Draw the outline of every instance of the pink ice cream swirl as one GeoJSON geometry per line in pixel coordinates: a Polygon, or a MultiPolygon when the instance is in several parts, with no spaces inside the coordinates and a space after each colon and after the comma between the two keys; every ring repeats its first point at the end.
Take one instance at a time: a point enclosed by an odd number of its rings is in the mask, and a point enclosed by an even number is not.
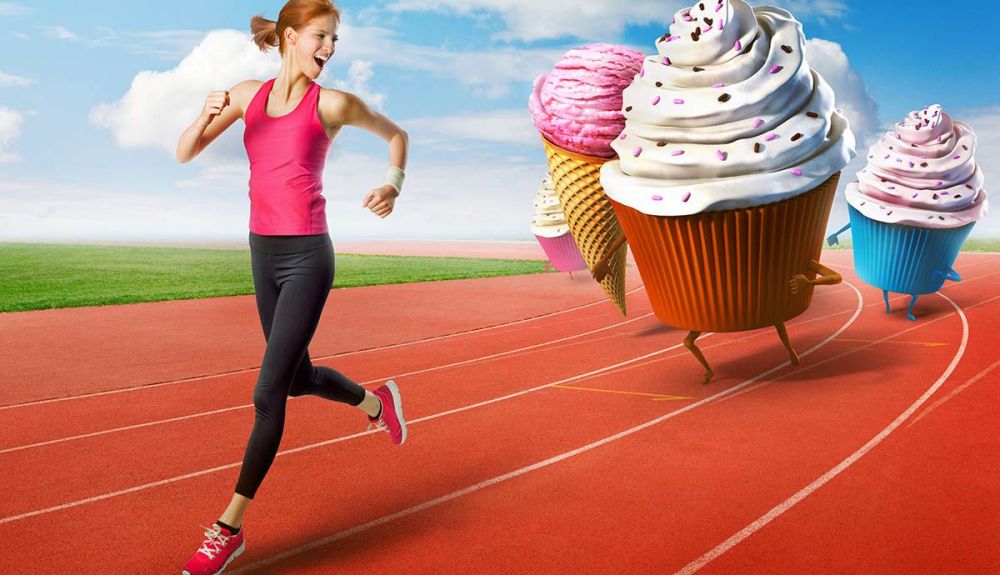
{"type": "Polygon", "coordinates": [[[529,101],[529,106],[536,127],[548,141],[569,151],[588,156],[610,158],[616,155],[610,144],[621,133],[625,121],[622,111],[622,92],[632,81],[641,68],[644,56],[641,52],[626,47],[599,43],[570,50],[559,60],[553,70],[536,78],[529,101]]]}
{"type": "Polygon", "coordinates": [[[982,171],[974,159],[976,136],[968,126],[954,120],[936,104],[919,111],[912,112],[869,149],[868,165],[857,174],[857,181],[849,184],[845,194],[849,203],[868,217],[883,222],[935,228],[956,228],[976,221],[987,214],[988,204],[982,171]]]}

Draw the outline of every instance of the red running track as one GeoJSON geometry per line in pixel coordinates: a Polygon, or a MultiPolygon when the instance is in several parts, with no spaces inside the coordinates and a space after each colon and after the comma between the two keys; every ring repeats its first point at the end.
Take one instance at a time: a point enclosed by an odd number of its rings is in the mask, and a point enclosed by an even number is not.
{"type": "MultiPolygon", "coordinates": [[[[632,269],[628,319],[603,302],[597,285],[555,274],[335,291],[310,350],[316,359],[372,384],[394,376],[402,391],[411,428],[408,444],[396,448],[380,433],[365,432],[363,415],[312,397],[291,399],[282,450],[246,519],[248,550],[229,568],[232,573],[350,573],[375,570],[414,573],[994,573],[998,564],[1000,440],[996,431],[1000,258],[997,254],[963,254],[956,266],[966,280],[920,300],[917,323],[904,318],[905,297],[897,297],[893,315],[883,313],[880,293],[853,276],[849,251],[828,256],[848,283],[818,290],[812,308],[788,325],[803,365],[790,367],[773,330],[707,335],[699,340],[717,375],[708,387],[697,384],[702,369],[680,344],[685,334],[657,322],[632,269]]],[[[0,315],[0,350],[20,353],[0,377],[0,573],[174,573],[200,542],[200,525],[213,522],[229,499],[253,416],[250,397],[263,344],[251,298],[220,299],[0,315]]]]}

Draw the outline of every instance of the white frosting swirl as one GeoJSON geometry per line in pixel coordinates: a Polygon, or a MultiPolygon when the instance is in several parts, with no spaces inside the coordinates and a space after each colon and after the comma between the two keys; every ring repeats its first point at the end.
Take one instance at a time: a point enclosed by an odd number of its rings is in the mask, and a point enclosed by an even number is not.
{"type": "Polygon", "coordinates": [[[534,212],[530,227],[533,233],[538,236],[548,238],[555,238],[570,232],[569,226],[564,214],[557,192],[554,188],[551,176],[547,175],[538,189],[534,203],[534,212]]]}
{"type": "Polygon", "coordinates": [[[957,228],[976,221],[986,215],[989,206],[982,171],[975,161],[976,137],[972,130],[963,123],[955,121],[936,104],[919,111],[912,112],[870,148],[867,166],[857,174],[857,180],[848,186],[845,193],[849,203],[867,217],[881,222],[929,228],[957,228]]]}
{"type": "Polygon", "coordinates": [[[810,190],[844,167],[854,155],[855,142],[846,120],[834,107],[833,89],[805,63],[802,27],[788,12],[769,6],[755,10],[742,0],[711,0],[677,12],[669,33],[657,41],[659,56],[647,56],[642,70],[623,94],[626,128],[612,146],[621,158],[602,167],[602,184],[610,197],[648,214],[672,216],[761,205],[786,199],[810,190]]]}

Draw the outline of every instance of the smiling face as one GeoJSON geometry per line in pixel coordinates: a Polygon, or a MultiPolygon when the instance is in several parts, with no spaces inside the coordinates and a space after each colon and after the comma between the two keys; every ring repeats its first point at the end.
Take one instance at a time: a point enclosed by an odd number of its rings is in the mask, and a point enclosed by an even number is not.
{"type": "Polygon", "coordinates": [[[333,16],[316,17],[298,32],[290,28],[286,29],[286,45],[289,49],[287,56],[291,59],[291,63],[297,66],[305,75],[314,80],[318,77],[335,51],[339,21],[333,16]]]}

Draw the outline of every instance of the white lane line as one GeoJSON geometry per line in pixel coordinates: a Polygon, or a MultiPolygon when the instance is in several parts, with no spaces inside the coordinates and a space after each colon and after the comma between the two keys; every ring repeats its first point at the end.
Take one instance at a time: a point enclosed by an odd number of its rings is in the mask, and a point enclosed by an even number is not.
{"type": "MultiPolygon", "coordinates": [[[[421,374],[449,368],[483,362],[501,357],[523,353],[527,351],[553,345],[611,329],[635,322],[653,316],[652,312],[641,316],[571,336],[539,343],[533,345],[462,361],[384,377],[363,382],[359,385],[368,385],[390,379],[421,374]]],[[[254,404],[250,403],[203,412],[109,429],[23,445],[0,450],[0,455],[18,451],[104,435],[149,427],[214,415],[237,410],[253,408],[254,404]]],[[[302,398],[307,396],[291,396],[289,400],[302,398]]]]}
{"type": "Polygon", "coordinates": [[[799,503],[852,465],[879,444],[892,433],[903,423],[940,388],[958,365],[967,347],[969,332],[968,320],[962,308],[945,295],[937,293],[955,308],[962,322],[962,338],[960,346],[944,373],[918,399],[883,430],[850,456],[805,487],[717,546],[678,571],[675,575],[691,575],[738,544],[799,503]]]}
{"type": "MultiPolygon", "coordinates": [[[[352,528],[286,551],[276,555],[245,566],[233,572],[234,575],[257,569],[365,531],[498,484],[579,455],[626,437],[709,403],[719,398],[751,384],[759,379],[790,365],[790,361],[786,361],[739,384],[687,406],[668,413],[632,428],[581,447],[516,470],[481,482],[465,488],[352,528]]],[[[861,293],[850,282],[846,282],[855,292],[858,299],[858,306],[852,317],[833,334],[812,348],[802,353],[800,357],[808,356],[834,340],[854,323],[864,307],[861,293]]]]}
{"type": "MultiPolygon", "coordinates": [[[[83,505],[196,477],[240,466],[242,461],[198,471],[96,496],[8,517],[0,518],[1,525],[32,517],[83,505]]],[[[599,369],[489,400],[472,404],[408,421],[408,425],[412,425],[503,401],[521,396],[557,385],[572,382],[602,373],[667,352],[683,344],[676,345],[599,369]]],[[[313,449],[369,435],[382,433],[381,430],[375,429],[278,452],[276,456],[281,456],[313,449]]],[[[701,338],[710,337],[713,333],[705,333],[701,338]]]]}
{"type": "Polygon", "coordinates": [[[943,404],[953,398],[973,384],[980,380],[1000,365],[1000,360],[997,361],[964,383],[930,405],[907,425],[907,430],[923,418],[943,404]]]}
{"type": "MultiPolygon", "coordinates": [[[[345,357],[394,349],[489,331],[539,320],[603,304],[608,300],[604,299],[590,303],[562,310],[509,322],[427,338],[393,344],[317,357],[310,359],[321,360],[345,357]]],[[[261,366],[223,372],[124,388],[58,398],[54,398],[8,405],[0,406],[0,411],[87,398],[159,388],[165,386],[188,383],[238,374],[258,372],[261,366]]],[[[625,293],[626,297],[641,290],[645,287],[641,285],[625,293]]]]}

